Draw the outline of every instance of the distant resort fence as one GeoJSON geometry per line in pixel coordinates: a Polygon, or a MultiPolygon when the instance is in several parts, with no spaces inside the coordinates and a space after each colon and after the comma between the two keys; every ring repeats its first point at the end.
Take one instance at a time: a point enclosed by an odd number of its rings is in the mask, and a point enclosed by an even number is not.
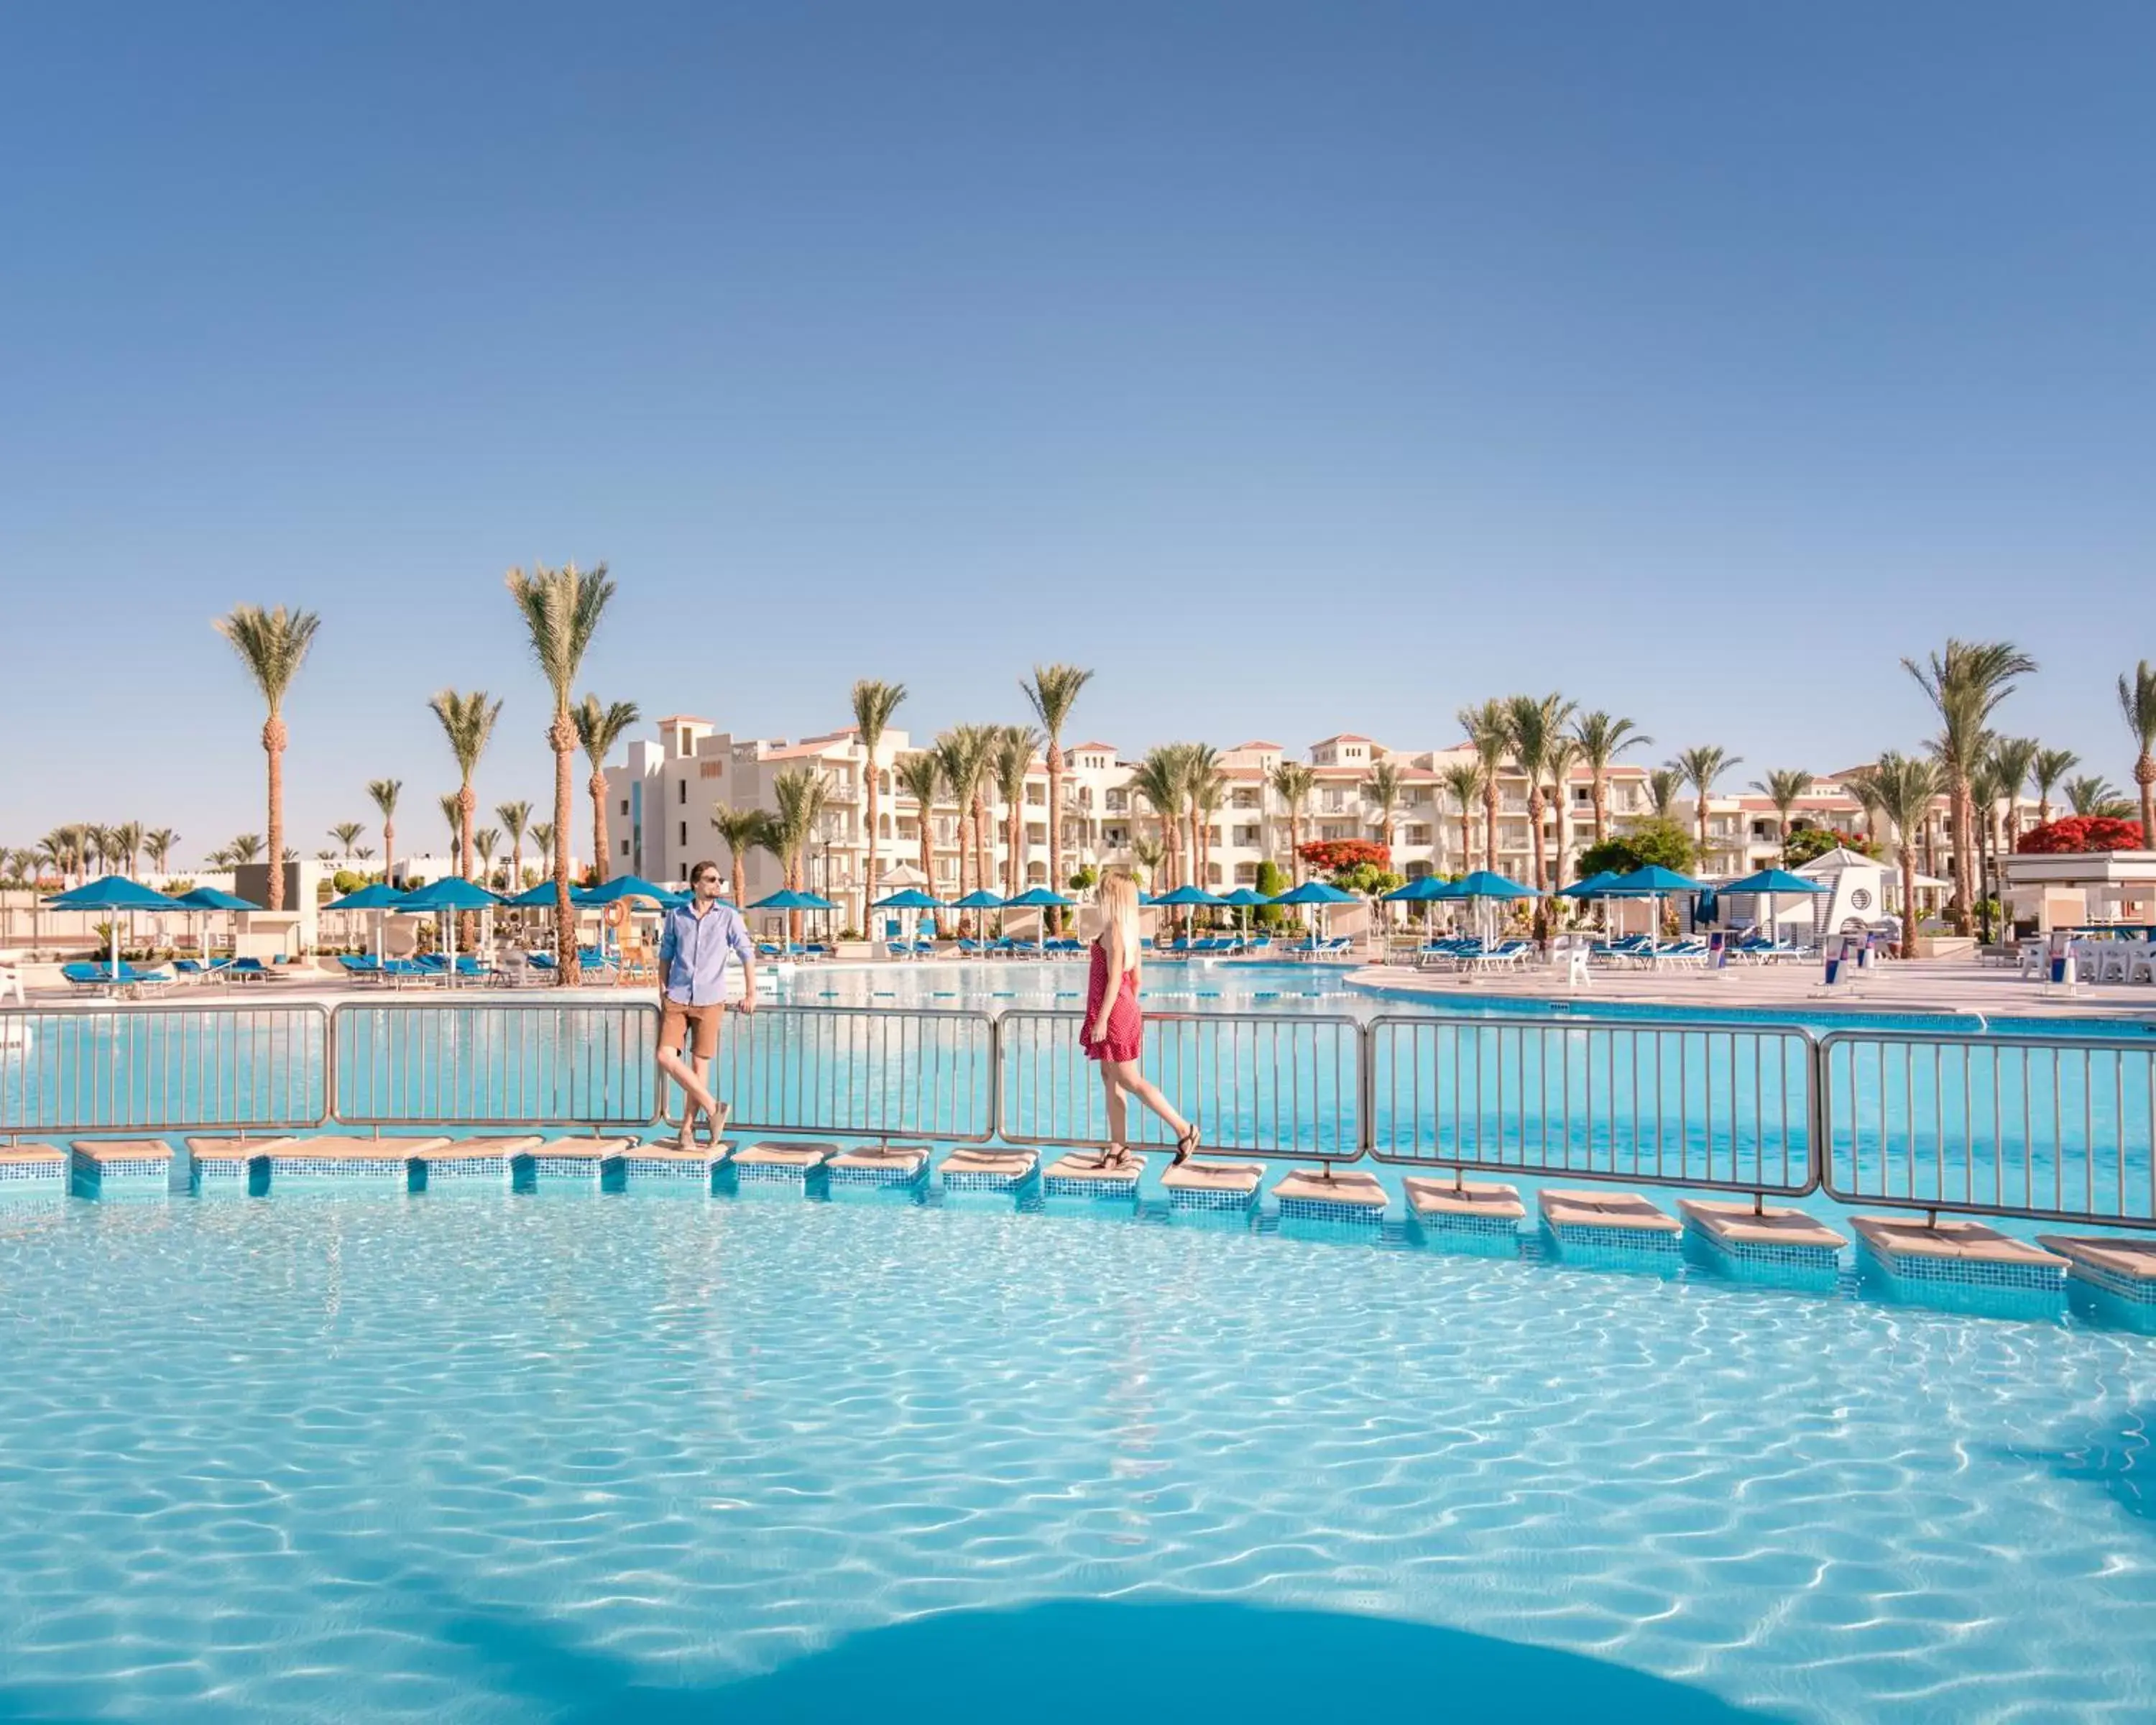
{"type": "MultiPolygon", "coordinates": [[[[1219,1013],[1148,1016],[1142,1065],[1173,1102],[1205,1127],[1207,1151],[1235,1157],[1351,1163],[1801,1196],[1815,1191],[1864,1204],[2156,1229],[2156,1040],[2076,1034],[1956,1034],[1712,1020],[1219,1013]]],[[[0,1139],[46,1134],[646,1128],[660,1122],[669,1092],[654,1070],[660,1014],[650,1002],[491,1000],[44,1007],[0,1013],[0,1139]]],[[[772,1005],[729,1020],[713,1079],[738,1131],[875,1140],[1092,1145],[1107,1141],[1105,1101],[1075,1014],[772,1005]]],[[[1163,1142],[1158,1121],[1132,1103],[1132,1143],[1163,1142]]]]}

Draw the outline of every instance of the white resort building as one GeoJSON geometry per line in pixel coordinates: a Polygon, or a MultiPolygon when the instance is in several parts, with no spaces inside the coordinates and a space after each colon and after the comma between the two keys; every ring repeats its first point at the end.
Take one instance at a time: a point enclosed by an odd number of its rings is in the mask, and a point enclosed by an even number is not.
{"type": "MultiPolygon", "coordinates": [[[[608,872],[677,882],[700,858],[730,863],[711,818],[716,804],[773,811],[774,778],[785,770],[809,765],[824,774],[829,795],[819,829],[803,860],[805,885],[839,903],[845,922],[861,927],[869,891],[865,749],[851,727],[796,741],[737,736],[694,716],[659,719],[657,737],[630,743],[625,764],[608,767],[608,872]]],[[[1474,758],[1468,746],[1404,752],[1351,732],[1313,742],[1303,753],[1315,782],[1300,819],[1301,840],[1366,839],[1389,843],[1398,872],[1455,874],[1485,862],[1484,803],[1462,810],[1442,778],[1447,768],[1474,758]],[[1378,761],[1391,761],[1401,784],[1387,834],[1368,782],[1378,761]]],[[[1290,752],[1276,742],[1250,741],[1221,752],[1222,805],[1211,817],[1200,884],[1213,891],[1255,884],[1264,860],[1292,874],[1289,811],[1270,776],[1290,752]]],[[[1154,812],[1132,786],[1137,763],[1104,741],[1086,741],[1065,747],[1063,861],[1065,876],[1081,867],[1133,862],[1132,845],[1159,833],[1154,812]]],[[[1710,797],[1702,875],[1728,879],[1778,862],[1783,842],[1782,818],[1768,798],[1747,791],[1710,797]]],[[[1049,881],[1048,769],[1038,755],[1027,780],[1015,877],[1007,840],[1008,812],[989,787],[991,889],[1066,884],[1049,881]]],[[[907,732],[887,729],[878,748],[878,873],[921,866],[921,809],[899,782],[898,764],[920,749],[907,732]]],[[[1593,775],[1583,766],[1572,770],[1563,805],[1544,812],[1544,845],[1555,879],[1576,879],[1572,860],[1593,840],[1593,775]]],[[[1518,880],[1533,878],[1527,778],[1507,763],[1498,779],[1496,867],[1518,880]]],[[[1824,776],[1790,809],[1789,826],[1866,832],[1861,806],[1835,776],[1824,776]]],[[[955,805],[941,801],[925,815],[931,825],[930,891],[947,899],[959,891],[959,815],[955,805]]],[[[1629,762],[1609,768],[1605,788],[1609,827],[1619,834],[1651,813],[1648,766],[1629,762]]],[[[1952,822],[1943,797],[1918,850],[1924,873],[1945,875],[1953,865],[1952,822]]],[[[732,884],[744,904],[783,886],[778,860],[759,850],[743,859],[745,879],[732,884]]],[[[1697,807],[1689,794],[1675,801],[1670,814],[1697,837],[1697,807]]]]}

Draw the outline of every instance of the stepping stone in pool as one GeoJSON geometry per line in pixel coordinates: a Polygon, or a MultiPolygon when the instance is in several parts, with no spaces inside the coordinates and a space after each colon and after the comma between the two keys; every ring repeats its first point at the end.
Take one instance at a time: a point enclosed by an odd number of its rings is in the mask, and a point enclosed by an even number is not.
{"type": "Polygon", "coordinates": [[[737,1183],[743,1188],[754,1184],[783,1184],[803,1188],[839,1153],[840,1147],[835,1142],[812,1141],[766,1141],[737,1152],[731,1159],[737,1183]]]}
{"type": "Polygon", "coordinates": [[[926,1146],[880,1144],[852,1147],[837,1153],[829,1162],[829,1180],[833,1188],[910,1186],[921,1180],[928,1165],[931,1154],[926,1146]]]}
{"type": "Polygon", "coordinates": [[[604,1181],[608,1161],[635,1147],[635,1140],[619,1136],[593,1136],[544,1140],[516,1154],[512,1160],[513,1179],[521,1183],[564,1183],[597,1187],[604,1181]]]}
{"type": "Polygon", "coordinates": [[[1721,1258],[1741,1266],[1831,1273],[1838,1271],[1840,1254],[1848,1240],[1799,1209],[1753,1204],[1748,1201],[1682,1199],[1678,1207],[1691,1233],[1721,1258]]]}
{"type": "Polygon", "coordinates": [[[76,1140],[72,1142],[71,1182],[74,1189],[85,1197],[97,1197],[111,1192],[161,1192],[169,1188],[172,1150],[162,1139],[134,1138],[110,1140],[76,1140]]]}
{"type": "Polygon", "coordinates": [[[1288,1173],[1270,1189],[1283,1219],[1377,1224],[1382,1219],[1389,1198],[1373,1174],[1363,1169],[1331,1170],[1297,1168],[1288,1173]]]}
{"type": "Polygon", "coordinates": [[[0,1194],[66,1194],[70,1182],[71,1159],[68,1153],[52,1144],[36,1142],[0,1147],[0,1194]]]}
{"type": "Polygon", "coordinates": [[[365,1138],[326,1136],[285,1141],[263,1152],[259,1161],[272,1186],[319,1181],[346,1183],[379,1182],[410,1189],[418,1182],[413,1168],[416,1158],[452,1142],[442,1135],[413,1138],[365,1138]]]}
{"type": "Polygon", "coordinates": [[[2065,1235],[2045,1234],[2038,1236],[2040,1245],[2068,1260],[2068,1276],[2136,1307],[2156,1310],[2156,1239],[2112,1235],[2065,1235]]]}
{"type": "Polygon", "coordinates": [[[1170,1167],[1162,1176],[1162,1186],[1173,1209],[1229,1210],[1245,1209],[1255,1202],[1264,1172],[1259,1164],[1192,1159],[1178,1167],[1170,1167]]]}
{"type": "Polygon", "coordinates": [[[1409,1176],[1403,1182],[1409,1208],[1416,1220],[1426,1228],[1445,1232],[1512,1240],[1526,1213],[1517,1187],[1502,1183],[1449,1181],[1409,1176]]]}
{"type": "Polygon", "coordinates": [[[1681,1248],[1681,1224],[1638,1194],[1546,1188],[1537,1196],[1543,1224],[1561,1250],[1568,1247],[1606,1252],[1674,1254],[1681,1248]]]}
{"type": "Polygon", "coordinates": [[[1133,1200],[1147,1164],[1146,1158],[1132,1153],[1116,1166],[1103,1166],[1100,1150],[1069,1150],[1045,1170],[1043,1195],[1047,1199],[1114,1199],[1127,1202],[1133,1200]]]}
{"type": "Polygon", "coordinates": [[[1961,1219],[1928,1224],[1910,1217],[1860,1215],[1852,1219],[1853,1227],[1876,1265],[1896,1279],[1971,1287],[2055,1292],[2061,1288],[2069,1262],[2066,1257],[2011,1238],[1979,1222],[1961,1219]]]}
{"type": "Polygon", "coordinates": [[[431,1146],[416,1152],[411,1158],[413,1188],[418,1190],[457,1183],[505,1185],[512,1182],[516,1158],[542,1142],[537,1134],[469,1137],[431,1146]]]}
{"type": "Polygon", "coordinates": [[[723,1141],[696,1143],[683,1149],[671,1135],[639,1143],[625,1141],[622,1148],[606,1159],[605,1178],[608,1183],[661,1185],[708,1190],[712,1189],[717,1171],[731,1156],[733,1146],[723,1141]]]}
{"type": "Polygon", "coordinates": [[[1038,1155],[1031,1150],[1000,1150],[972,1147],[957,1149],[947,1157],[937,1171],[946,1194],[970,1193],[1008,1195],[1018,1193],[1033,1177],[1038,1166],[1038,1155]]]}
{"type": "Polygon", "coordinates": [[[228,1136],[189,1137],[185,1142],[191,1158],[190,1186],[194,1192],[246,1189],[256,1174],[258,1161],[271,1152],[290,1144],[291,1138],[282,1135],[253,1138],[228,1136]]]}

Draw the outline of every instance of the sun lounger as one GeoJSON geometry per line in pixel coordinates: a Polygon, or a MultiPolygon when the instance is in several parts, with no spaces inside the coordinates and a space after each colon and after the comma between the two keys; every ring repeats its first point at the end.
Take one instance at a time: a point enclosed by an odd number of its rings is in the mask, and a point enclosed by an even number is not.
{"type": "Polygon", "coordinates": [[[141,970],[122,960],[116,971],[110,963],[76,961],[62,966],[62,978],[75,993],[137,995],[150,992],[161,992],[174,985],[174,975],[162,970],[141,970]]]}

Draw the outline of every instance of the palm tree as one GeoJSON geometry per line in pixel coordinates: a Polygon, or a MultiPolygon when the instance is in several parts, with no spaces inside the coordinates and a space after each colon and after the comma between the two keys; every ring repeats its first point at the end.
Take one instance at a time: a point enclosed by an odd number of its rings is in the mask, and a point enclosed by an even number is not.
{"type": "Polygon", "coordinates": [[[895,713],[908,693],[904,685],[862,678],[853,685],[850,698],[855,721],[865,752],[865,807],[867,834],[863,927],[868,924],[865,906],[875,892],[880,834],[879,811],[880,770],[878,756],[883,737],[895,713]]]}
{"type": "Polygon", "coordinates": [[[2077,755],[2070,750],[2039,748],[2030,768],[2030,778],[2039,793],[2038,825],[2046,825],[2051,821],[2052,790],[2081,762],[2077,755]]]}
{"type": "Polygon", "coordinates": [[[207,866],[218,870],[228,870],[233,867],[238,860],[231,847],[226,846],[214,850],[207,854],[204,860],[207,866]]]}
{"type": "Polygon", "coordinates": [[[501,843],[501,834],[495,828],[484,827],[474,831],[471,839],[472,846],[478,858],[480,870],[480,883],[491,889],[494,879],[492,867],[493,857],[501,843]]]}
{"type": "Polygon", "coordinates": [[[1150,882],[1155,872],[1161,868],[1166,855],[1165,847],[1158,839],[1141,835],[1134,835],[1129,847],[1142,886],[1150,882]]]}
{"type": "Polygon", "coordinates": [[[1451,762],[1441,771],[1440,779],[1458,805],[1460,824],[1460,855],[1463,864],[1471,861],[1471,810],[1483,792],[1486,772],[1479,758],[1451,762]]]}
{"type": "Polygon", "coordinates": [[[1894,826],[1900,876],[1902,917],[1900,956],[1912,957],[1918,918],[1915,902],[1916,845],[1918,832],[1929,818],[1944,778],[1938,762],[1922,757],[1907,757],[1889,751],[1866,772],[1882,814],[1894,826]]]}
{"type": "Polygon", "coordinates": [[[1695,792],[1698,843],[1703,866],[1709,855],[1708,828],[1708,804],[1714,783],[1724,772],[1740,763],[1742,757],[1728,754],[1723,747],[1715,745],[1704,745],[1686,749],[1668,764],[1683,782],[1690,783],[1695,792]]]}
{"type": "Polygon", "coordinates": [[[433,697],[429,706],[443,727],[460,773],[460,787],[458,794],[460,872],[470,879],[473,865],[474,822],[477,800],[472,781],[502,706],[501,700],[490,701],[485,691],[475,691],[462,695],[447,688],[433,697]]]}
{"type": "Polygon", "coordinates": [[[2133,775],[2138,792],[2139,813],[2144,848],[2156,847],[2156,673],[2147,660],[2141,660],[2132,680],[2122,675],[2118,680],[2118,696],[2123,716],[2136,742],[2137,755],[2133,775]]]}
{"type": "Polygon", "coordinates": [[[722,802],[714,804],[710,823],[729,851],[729,886],[737,900],[745,901],[745,859],[750,850],[766,845],[771,818],[762,809],[738,809],[722,802]]]}
{"type": "Polygon", "coordinates": [[[979,807],[994,739],[993,727],[973,723],[953,727],[939,737],[936,745],[943,782],[958,810],[959,879],[960,896],[987,887],[983,871],[980,869],[978,823],[979,807]]]}
{"type": "Polygon", "coordinates": [[[593,803],[594,860],[597,880],[602,884],[608,878],[610,842],[607,809],[608,788],[604,769],[605,760],[622,736],[641,718],[639,708],[633,701],[602,705],[595,696],[588,693],[571,713],[578,737],[593,769],[587,788],[593,803]]]}
{"type": "Polygon", "coordinates": [[[352,855],[354,845],[364,831],[364,824],[356,822],[341,822],[332,826],[329,830],[330,835],[338,840],[344,860],[349,861],[352,855]]]}
{"type": "Polygon", "coordinates": [[[937,751],[929,748],[901,758],[896,766],[896,777],[901,791],[915,798],[918,810],[917,834],[919,866],[932,893],[937,891],[933,850],[933,808],[942,785],[942,757],[937,751]]]}
{"type": "MultiPolygon", "coordinates": [[[[1090,670],[1059,663],[1035,666],[1032,682],[1020,685],[1034,710],[1047,741],[1046,762],[1049,799],[1050,880],[1053,884],[1064,878],[1062,842],[1064,779],[1067,766],[1062,747],[1062,735],[1078,695],[1095,674],[1090,670]]],[[[1060,931],[1060,916],[1051,920],[1060,931]]]]}
{"type": "MultiPolygon", "coordinates": [[[[289,611],[282,604],[271,610],[245,603],[213,624],[240,655],[269,709],[260,739],[267,757],[268,847],[272,860],[280,857],[285,850],[282,758],[289,738],[282,715],[283,701],[319,628],[319,616],[307,611],[289,611]]],[[[266,909],[275,911],[285,909],[284,870],[273,865],[269,870],[266,909]]]]}
{"type": "Polygon", "coordinates": [[[1944,769],[1954,835],[1953,922],[1956,933],[1965,937],[1972,932],[1974,860],[1967,838],[1974,827],[1970,781],[1977,765],[1989,748],[1990,716],[2020,676],[2035,671],[2035,661],[2009,642],[1973,643],[1949,638],[1943,654],[1935,650],[1923,665],[1905,657],[1902,663],[1938,711],[1943,729],[1933,746],[1944,769]]]}
{"type": "Polygon", "coordinates": [[[1479,706],[1460,708],[1456,716],[1476,752],[1483,775],[1484,830],[1484,867],[1494,871],[1497,865],[1501,770],[1511,745],[1510,703],[1494,696],[1479,706]]]}
{"type": "Polygon", "coordinates": [[[1992,744],[1991,757],[2000,792],[2006,803],[2005,842],[2010,851],[2017,843],[2020,833],[2020,802],[2041,747],[2035,738],[1999,737],[1992,744]]]}
{"type": "Polygon", "coordinates": [[[153,870],[162,875],[168,871],[172,850],[178,841],[179,835],[171,829],[158,829],[145,833],[143,841],[144,848],[153,870]]]}
{"type": "Polygon", "coordinates": [[[1389,861],[1393,844],[1394,816],[1404,789],[1404,779],[1397,764],[1389,757],[1374,762],[1362,787],[1378,810],[1378,829],[1389,861]]]}
{"type": "Polygon", "coordinates": [[[1190,882],[1203,888],[1206,884],[1210,843],[1210,818],[1224,803],[1226,781],[1219,767],[1219,752],[1209,743],[1195,742],[1181,746],[1189,844],[1190,882]]]}
{"type": "Polygon", "coordinates": [[[382,822],[384,868],[383,880],[385,884],[394,884],[395,835],[394,817],[402,787],[401,780],[384,778],[368,782],[367,793],[381,814],[382,822]]]}
{"type": "Polygon", "coordinates": [[[1840,780],[1840,786],[1857,803],[1865,817],[1867,838],[1876,846],[1881,838],[1879,828],[1881,809],[1872,778],[1873,767],[1866,765],[1851,769],[1841,775],[1840,780]]]}
{"type": "Polygon", "coordinates": [[[470,861],[465,842],[465,814],[461,798],[456,792],[441,795],[439,804],[450,834],[453,869],[459,875],[469,876],[470,861]]]}
{"type": "Polygon", "coordinates": [[[1768,772],[1763,779],[1753,781],[1753,788],[1769,799],[1776,811],[1784,862],[1786,862],[1794,804],[1810,791],[1815,782],[1813,774],[1802,769],[1775,769],[1768,772]]]}
{"type": "Polygon", "coordinates": [[[263,840],[260,835],[251,834],[242,834],[234,838],[228,847],[229,854],[234,864],[252,865],[263,853],[263,840]]]}
{"type": "Polygon", "coordinates": [[[1675,806],[1683,784],[1682,774],[1673,768],[1664,767],[1649,771],[1645,783],[1651,812],[1657,819],[1670,820],[1674,819],[1675,806]]]}
{"type": "Polygon", "coordinates": [[[1550,783],[1551,807],[1554,816],[1553,885],[1562,885],[1565,876],[1567,855],[1570,840],[1570,775],[1581,757],[1581,746],[1574,736],[1561,734],[1549,744],[1544,767],[1550,783]]]}
{"type": "MultiPolygon", "coordinates": [[[[805,889],[804,860],[808,846],[818,830],[830,796],[830,782],[823,769],[806,765],[780,771],[772,779],[771,792],[775,806],[769,822],[788,888],[797,892],[805,889]]],[[[793,939],[801,938],[803,911],[789,912],[789,928],[793,939]]]]}
{"type": "Polygon", "coordinates": [[[110,829],[107,834],[110,859],[124,863],[125,874],[131,878],[138,873],[140,855],[145,831],[141,822],[131,821],[110,829]]]}
{"type": "Polygon", "coordinates": [[[1172,743],[1150,749],[1133,773],[1128,789],[1144,799],[1155,814],[1162,849],[1165,888],[1171,891],[1178,884],[1182,822],[1188,797],[1187,744],[1172,743]]]}
{"type": "Polygon", "coordinates": [[[2099,775],[2084,775],[2069,780],[2063,788],[2070,807],[2075,816],[2123,816],[2132,807],[2121,791],[2099,775]]]}
{"type": "Polygon", "coordinates": [[[1024,797],[1029,769],[1042,738],[1032,726],[1007,725],[998,728],[991,766],[992,775],[1005,809],[1006,896],[1014,896],[1024,890],[1024,797]]]}
{"type": "Polygon", "coordinates": [[[531,835],[535,850],[543,855],[551,855],[553,849],[555,829],[552,822],[540,822],[532,824],[531,835]]]}
{"type": "Polygon", "coordinates": [[[1516,695],[1506,703],[1507,748],[1521,772],[1526,776],[1528,787],[1527,809],[1536,887],[1546,895],[1550,886],[1546,839],[1542,824],[1548,806],[1544,787],[1552,750],[1573,708],[1557,692],[1543,698],[1516,695]]]}
{"type": "Polygon", "coordinates": [[[1991,918],[1993,865],[1997,855],[1998,805],[2002,797],[2010,794],[2010,786],[2000,768],[1994,738],[1978,762],[1971,780],[1972,804],[1974,814],[1974,839],[1977,849],[1977,892],[1979,937],[1988,944],[1993,937],[1991,918]]]}
{"type": "Polygon", "coordinates": [[[529,824],[531,804],[527,801],[512,801],[498,804],[495,813],[509,837],[512,851],[510,866],[510,885],[512,891],[522,890],[522,850],[529,824]]]}
{"type": "Polygon", "coordinates": [[[558,979],[566,986],[581,982],[574,915],[569,896],[568,837],[572,816],[571,759],[579,742],[570,694],[598,623],[615,589],[603,563],[583,574],[572,564],[556,571],[536,566],[530,574],[512,569],[505,579],[526,625],[531,647],[554,698],[554,714],[547,736],[556,758],[553,875],[556,886],[556,953],[558,979]]]}
{"type": "Polygon", "coordinates": [[[1639,730],[1634,721],[1599,710],[1578,716],[1573,723],[1573,735],[1579,745],[1580,757],[1591,771],[1594,843],[1599,845],[1608,837],[1608,773],[1616,757],[1629,748],[1652,745],[1653,739],[1639,730]]]}
{"type": "Polygon", "coordinates": [[[1301,850],[1302,824],[1307,803],[1316,782],[1315,769],[1307,763],[1283,760],[1274,766],[1269,777],[1270,787],[1286,805],[1291,852],[1291,878],[1294,884],[1301,884],[1301,850]]]}

